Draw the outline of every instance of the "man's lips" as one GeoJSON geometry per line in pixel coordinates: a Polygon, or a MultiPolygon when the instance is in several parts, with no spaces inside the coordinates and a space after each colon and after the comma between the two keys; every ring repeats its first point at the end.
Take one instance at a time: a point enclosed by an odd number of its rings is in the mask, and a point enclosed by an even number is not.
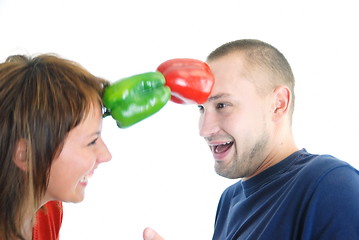
{"type": "Polygon", "coordinates": [[[218,155],[222,154],[226,152],[233,146],[233,142],[231,141],[226,141],[228,142],[216,143],[210,143],[209,145],[211,150],[214,155],[218,155]]]}

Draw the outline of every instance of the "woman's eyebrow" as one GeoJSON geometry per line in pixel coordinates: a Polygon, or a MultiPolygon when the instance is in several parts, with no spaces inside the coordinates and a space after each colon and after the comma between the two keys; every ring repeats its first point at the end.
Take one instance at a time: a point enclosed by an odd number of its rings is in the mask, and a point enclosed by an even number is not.
{"type": "Polygon", "coordinates": [[[94,132],[88,135],[88,137],[99,136],[101,135],[101,131],[97,131],[95,132],[94,132]]]}

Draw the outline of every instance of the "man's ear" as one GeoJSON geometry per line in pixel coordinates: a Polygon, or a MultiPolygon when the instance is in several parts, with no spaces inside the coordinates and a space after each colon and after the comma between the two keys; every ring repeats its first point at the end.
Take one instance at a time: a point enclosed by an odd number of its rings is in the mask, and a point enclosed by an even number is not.
{"type": "Polygon", "coordinates": [[[279,86],[281,87],[277,87],[274,91],[274,100],[273,115],[273,119],[276,123],[280,121],[286,116],[289,111],[290,104],[292,96],[291,92],[289,88],[284,86],[279,86]]]}
{"type": "Polygon", "coordinates": [[[14,159],[14,163],[21,169],[25,172],[28,168],[27,161],[27,141],[24,139],[20,139],[17,143],[15,149],[14,159]]]}

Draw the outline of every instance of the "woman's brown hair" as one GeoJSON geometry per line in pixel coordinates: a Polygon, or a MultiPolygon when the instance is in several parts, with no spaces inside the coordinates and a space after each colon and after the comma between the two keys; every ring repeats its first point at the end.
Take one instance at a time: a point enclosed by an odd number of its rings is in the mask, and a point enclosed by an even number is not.
{"type": "Polygon", "coordinates": [[[9,57],[5,62],[0,64],[0,239],[4,240],[17,238],[24,239],[23,234],[24,217],[28,215],[30,210],[33,214],[41,204],[41,200],[45,193],[48,185],[51,164],[56,155],[60,153],[65,139],[69,131],[78,125],[86,116],[92,104],[102,104],[101,98],[104,88],[108,82],[91,74],[77,63],[53,55],[47,54],[33,57],[18,55],[9,57]],[[19,142],[25,143],[26,153],[23,159],[24,165],[23,169],[13,162],[19,142]]]}

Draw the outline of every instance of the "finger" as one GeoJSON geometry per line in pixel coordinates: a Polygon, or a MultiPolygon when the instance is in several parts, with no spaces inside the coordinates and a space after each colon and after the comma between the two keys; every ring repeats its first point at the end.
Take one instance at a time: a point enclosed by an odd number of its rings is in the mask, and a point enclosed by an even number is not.
{"type": "Polygon", "coordinates": [[[163,240],[165,239],[161,237],[157,232],[152,229],[148,227],[144,229],[143,234],[143,239],[146,240],[163,240]]]}

